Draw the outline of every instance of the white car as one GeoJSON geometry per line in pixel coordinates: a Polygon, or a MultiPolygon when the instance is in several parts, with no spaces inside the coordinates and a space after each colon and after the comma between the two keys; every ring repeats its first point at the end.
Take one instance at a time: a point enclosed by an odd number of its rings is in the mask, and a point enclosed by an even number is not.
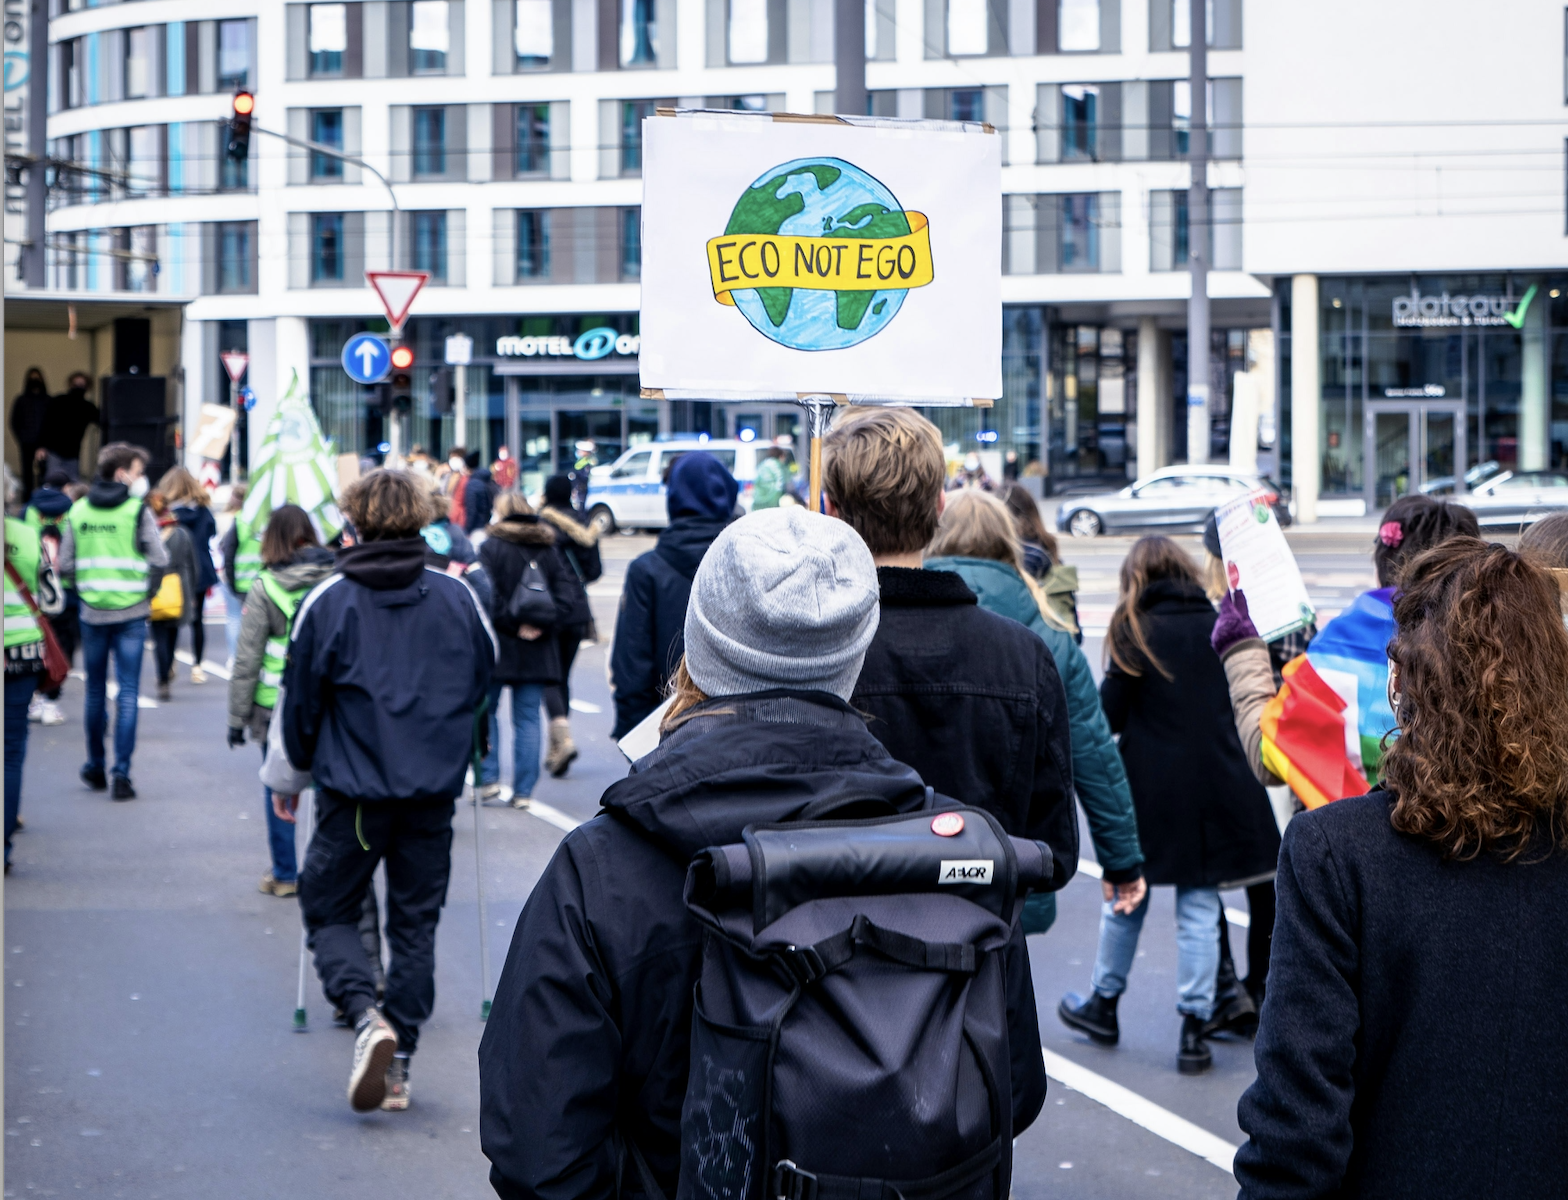
{"type": "Polygon", "coordinates": [[[1159,469],[1116,493],[1064,497],[1057,514],[1057,528],[1078,538],[1141,530],[1164,532],[1201,532],[1213,510],[1235,497],[1261,489],[1283,527],[1292,522],[1278,486],[1265,476],[1236,471],[1224,466],[1178,465],[1159,469]]]}
{"type": "MultiPolygon", "coordinates": [[[[592,468],[586,499],[588,517],[603,533],[623,529],[662,530],[668,523],[665,480],[676,458],[698,450],[713,455],[736,479],[739,486],[738,504],[749,512],[757,466],[770,443],[758,440],[718,439],[681,439],[646,443],[626,451],[612,463],[592,468]]],[[[784,448],[784,466],[793,473],[795,460],[792,449],[784,448]]]]}
{"type": "Polygon", "coordinates": [[[1568,472],[1557,470],[1504,470],[1474,487],[1469,495],[1454,497],[1456,502],[1471,507],[1482,527],[1523,527],[1552,512],[1568,509],[1568,472]]]}

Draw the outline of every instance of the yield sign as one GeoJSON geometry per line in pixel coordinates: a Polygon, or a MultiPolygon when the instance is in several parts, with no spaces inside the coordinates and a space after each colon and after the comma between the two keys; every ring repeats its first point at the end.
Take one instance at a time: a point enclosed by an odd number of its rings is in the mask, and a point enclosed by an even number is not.
{"type": "Polygon", "coordinates": [[[224,352],[221,356],[221,360],[232,382],[237,384],[247,370],[249,358],[246,352],[232,350],[224,352]]]}
{"type": "Polygon", "coordinates": [[[415,298],[429,278],[429,273],[422,271],[365,271],[366,278],[380,299],[394,335],[400,331],[415,298]]]}

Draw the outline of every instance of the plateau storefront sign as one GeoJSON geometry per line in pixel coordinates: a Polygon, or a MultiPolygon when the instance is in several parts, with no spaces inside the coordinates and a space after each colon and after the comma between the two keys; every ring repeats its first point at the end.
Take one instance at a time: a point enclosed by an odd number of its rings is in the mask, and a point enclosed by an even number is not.
{"type": "Polygon", "coordinates": [[[640,348],[640,336],[636,334],[624,334],[610,327],[600,327],[586,331],[575,338],[563,336],[504,336],[497,339],[495,352],[498,357],[539,357],[572,358],[591,361],[613,355],[621,357],[636,357],[640,348]]]}
{"type": "Polygon", "coordinates": [[[1521,300],[1509,294],[1450,294],[1447,290],[1435,295],[1422,293],[1413,284],[1409,294],[1395,297],[1392,303],[1393,324],[1397,327],[1412,328],[1476,326],[1505,326],[1520,327],[1536,289],[1533,285],[1521,300]]]}

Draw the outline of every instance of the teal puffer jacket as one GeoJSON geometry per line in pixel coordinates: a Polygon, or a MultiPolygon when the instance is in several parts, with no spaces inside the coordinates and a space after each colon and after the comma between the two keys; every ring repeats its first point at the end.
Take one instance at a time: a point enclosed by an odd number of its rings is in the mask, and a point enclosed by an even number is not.
{"type": "MultiPolygon", "coordinates": [[[[1088,821],[1097,859],[1108,881],[1124,883],[1141,875],[1143,856],[1138,837],[1136,816],[1124,766],[1103,711],[1089,664],[1073,636],[1046,623],[1027,585],[1011,566],[994,560],[963,557],[927,559],[925,568],[958,573],[986,610],[1022,623],[1042,638],[1053,657],[1067,694],[1073,781],[1088,821]]],[[[1043,933],[1055,921],[1055,894],[1046,893],[1029,897],[1023,918],[1025,933],[1043,933]]]]}

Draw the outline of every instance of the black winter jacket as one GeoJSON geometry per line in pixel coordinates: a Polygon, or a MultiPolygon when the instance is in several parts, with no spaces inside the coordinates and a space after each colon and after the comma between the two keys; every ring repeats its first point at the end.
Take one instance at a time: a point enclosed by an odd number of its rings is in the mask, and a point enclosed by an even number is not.
{"type": "Polygon", "coordinates": [[[480,547],[479,559],[489,580],[491,592],[489,613],[500,647],[492,682],[499,684],[558,683],[561,675],[557,638],[552,635],[571,609],[575,581],[556,548],[554,530],[534,516],[512,516],[489,526],[489,536],[480,547]],[[504,617],[507,605],[529,562],[537,564],[556,604],[557,622],[541,628],[541,636],[530,641],[518,637],[518,626],[504,617]]]}
{"type": "Polygon", "coordinates": [[[602,577],[602,562],[598,543],[599,533],[595,526],[585,523],[575,510],[552,505],[541,508],[540,519],[554,527],[556,534],[556,546],[572,580],[572,607],[561,623],[566,626],[587,626],[594,620],[585,586],[602,577]]]}
{"type": "Polygon", "coordinates": [[[678,516],[660,533],[656,548],[634,559],[626,574],[611,654],[611,673],[617,717],[611,736],[618,739],[630,731],[662,702],[664,689],[682,657],[684,624],[693,579],[706,550],[729,523],[729,518],[678,516]]]}
{"type": "Polygon", "coordinates": [[[204,505],[182,503],[171,506],[170,510],[177,518],[191,539],[196,563],[196,585],[198,592],[204,594],[218,584],[218,574],[212,558],[211,541],[216,535],[216,522],[209,508],[204,505]]]}
{"type": "MultiPolygon", "coordinates": [[[[823,693],[771,692],[712,701],[672,733],[601,799],[605,812],[565,837],[520,916],[480,1048],[481,1147],[492,1163],[491,1181],[502,1200],[602,1200],[617,1194],[616,1132],[636,1139],[667,1196],[675,1196],[681,1107],[686,1087],[694,985],[700,968],[701,930],[681,899],[689,860],[704,847],[735,842],[748,824],[795,819],[809,804],[836,796],[882,797],[904,812],[923,806],[927,791],[913,771],[893,761],[847,704],[823,693]]],[[[1038,1116],[1046,1090],[1032,983],[1020,925],[1005,962],[1012,1038],[1013,1130],[1020,1133],[1038,1116]]],[[[635,1169],[627,1162],[625,1195],[638,1194],[635,1169]]]]}
{"type": "Polygon", "coordinates": [[[1209,640],[1217,615],[1198,584],[1156,579],[1138,599],[1149,647],[1172,679],[1144,663],[1141,676],[1128,675],[1112,662],[1101,684],[1101,701],[1113,731],[1120,734],[1120,749],[1133,795],[1147,883],[1202,887],[1260,882],[1272,876],[1279,854],[1280,834],[1266,794],[1249,767],[1236,730],[1225,671],[1209,640]]]}
{"type": "Polygon", "coordinates": [[[1377,791],[1297,815],[1287,828],[1276,880],[1278,903],[1266,996],[1255,1052],[1259,1077],[1239,1101],[1239,1122],[1250,1138],[1235,1157],[1235,1173],[1243,1200],[1373,1199],[1384,1200],[1515,1200],[1568,1196],[1564,1123],[1568,1108],[1568,1027],[1562,1019],[1568,972],[1568,853],[1531,852],[1512,864],[1490,857],[1447,862],[1433,843],[1397,833],[1390,824],[1391,794],[1377,791]]]}
{"type": "Polygon", "coordinates": [[[487,468],[480,468],[472,473],[464,486],[463,497],[464,514],[463,527],[465,534],[470,534],[487,526],[491,520],[494,502],[499,490],[492,480],[491,474],[487,468]]]}
{"type": "Polygon", "coordinates": [[[1049,843],[1055,860],[1054,891],[1065,885],[1078,867],[1078,825],[1073,803],[1069,720],[1065,692],[1052,655],[1041,639],[1022,625],[978,607],[976,596],[955,572],[880,567],[881,620],[860,675],[851,703],[873,717],[868,726],[898,761],[909,764],[939,793],[993,813],[1009,833],[1049,843]]]}
{"type": "Polygon", "coordinates": [[[460,793],[472,749],[476,710],[487,694],[496,654],[494,637],[474,593],[464,582],[425,566],[425,541],[418,537],[362,543],[339,552],[334,573],[312,590],[296,613],[284,676],[283,735],[290,762],[310,771],[317,785],[364,802],[449,799],[460,793]]]}

